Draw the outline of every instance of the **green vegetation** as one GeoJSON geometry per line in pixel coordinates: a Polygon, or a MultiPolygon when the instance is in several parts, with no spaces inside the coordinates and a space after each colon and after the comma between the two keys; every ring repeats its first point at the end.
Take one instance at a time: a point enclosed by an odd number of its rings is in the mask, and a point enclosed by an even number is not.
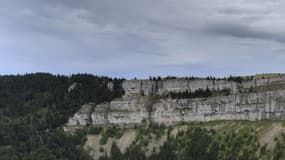
{"type": "Polygon", "coordinates": [[[115,128],[117,127],[114,127],[110,128],[106,128],[102,135],[101,139],[100,140],[100,144],[103,145],[107,143],[108,138],[120,138],[122,135],[122,130],[115,128]]]}
{"type": "Polygon", "coordinates": [[[278,77],[282,74],[278,73],[267,73],[265,74],[258,74],[254,76],[255,79],[259,79],[270,78],[278,77]]]}
{"type": "MultiPolygon", "coordinates": [[[[72,134],[67,134],[62,131],[61,126],[67,122],[68,118],[72,116],[83,104],[90,102],[100,103],[105,101],[109,101],[116,97],[121,96],[123,92],[120,86],[122,80],[115,80],[105,77],[101,77],[85,74],[79,74],[68,77],[59,75],[55,76],[47,73],[39,73],[35,74],[31,74],[12,76],[0,76],[0,160],[45,160],[64,159],[68,160],[89,159],[91,158],[83,151],[82,146],[85,140],[86,131],[78,131],[72,134]],[[110,81],[114,82],[114,90],[110,91],[107,86],[110,81]],[[75,83],[78,85],[71,91],[68,91],[68,87],[75,83]]],[[[99,132],[93,130],[90,132],[99,132]]]]}
{"type": "Polygon", "coordinates": [[[254,87],[246,88],[240,88],[240,91],[238,92],[243,93],[254,93],[261,92],[270,91],[274,91],[278,90],[285,89],[285,83],[281,81],[279,82],[274,82],[264,85],[254,87]]]}
{"type": "MultiPolygon", "coordinates": [[[[116,97],[120,97],[123,93],[121,86],[122,79],[113,79],[85,74],[80,74],[68,76],[54,75],[43,73],[31,74],[12,76],[0,76],[0,160],[53,160],[57,159],[66,160],[90,160],[91,158],[83,149],[86,139],[87,134],[101,135],[100,144],[104,146],[109,138],[119,139],[122,135],[125,129],[114,128],[102,128],[90,127],[83,130],[78,130],[72,133],[63,132],[62,127],[67,121],[82,105],[90,102],[99,103],[110,101],[116,97]],[[112,91],[108,89],[108,82],[113,82],[114,86],[112,91]],[[72,90],[69,90],[69,86],[76,84],[72,90]]],[[[137,134],[135,141],[132,143],[124,154],[120,152],[118,146],[114,143],[111,148],[111,157],[101,157],[102,160],[171,160],[175,159],[180,160],[209,160],[213,159],[230,160],[254,160],[258,159],[267,160],[275,160],[284,159],[285,155],[285,139],[284,128],[280,133],[272,136],[267,143],[260,143],[265,134],[278,129],[270,128],[276,124],[285,124],[280,121],[263,121],[257,122],[237,121],[233,122],[225,121],[218,121],[206,123],[201,123],[183,124],[171,127],[167,127],[145,121],[145,126],[136,128],[137,134]],[[152,154],[146,157],[146,154],[149,144],[162,137],[167,137],[166,142],[158,148],[153,148],[152,154]],[[177,134],[173,134],[176,128],[180,128],[177,134]]],[[[226,89],[220,90],[200,90],[194,92],[188,91],[177,93],[169,93],[170,98],[191,98],[229,95],[231,91],[226,89]]],[[[277,82],[268,85],[251,88],[247,92],[257,92],[265,90],[273,90],[278,89],[285,84],[277,82]]],[[[252,77],[231,77],[226,80],[238,82],[239,83],[244,80],[252,80],[252,77]]],[[[156,97],[149,99],[150,107],[156,97]]],[[[106,151],[102,146],[99,150],[102,154],[106,151]]],[[[160,77],[151,79],[157,80],[161,80],[160,77]]],[[[215,78],[209,76],[209,80],[215,78]]],[[[195,79],[193,76],[188,79],[195,79]]],[[[153,108],[148,108],[149,112],[153,108]]]]}
{"type": "Polygon", "coordinates": [[[103,129],[102,127],[89,127],[88,130],[88,134],[97,135],[101,133],[103,129]]]}
{"type": "Polygon", "coordinates": [[[146,124],[146,126],[136,129],[138,133],[137,138],[129,147],[126,153],[123,155],[114,143],[111,150],[111,157],[102,157],[101,160],[123,160],[127,159],[132,160],[171,160],[175,159],[180,160],[215,160],[219,159],[226,160],[272,160],[270,159],[279,160],[284,159],[285,155],[284,148],[285,150],[285,134],[282,129],[278,132],[273,131],[279,127],[283,127],[283,121],[262,121],[258,122],[238,121],[214,121],[216,122],[186,124],[174,126],[174,128],[155,125],[146,124]],[[149,156],[145,156],[146,149],[153,139],[153,134],[167,134],[167,141],[158,149],[154,149],[154,153],[149,156]],[[264,138],[273,138],[264,144],[262,142],[264,138]],[[273,142],[277,144],[272,146],[274,147],[269,149],[268,145],[273,142]],[[273,137],[267,137],[268,133],[273,134],[273,137]],[[173,134],[176,127],[177,133],[173,134]]]}
{"type": "Polygon", "coordinates": [[[170,97],[174,99],[179,98],[183,99],[184,98],[202,98],[216,96],[226,96],[230,95],[231,91],[230,89],[214,90],[210,90],[209,88],[205,89],[206,90],[200,89],[196,90],[193,92],[187,90],[184,92],[169,92],[167,96],[165,97],[170,97]]]}
{"type": "MultiPolygon", "coordinates": [[[[161,77],[160,76],[154,77],[149,76],[149,80],[157,81],[164,80],[173,80],[178,79],[191,80],[189,81],[196,80],[210,80],[214,81],[217,80],[232,81],[237,83],[241,83],[245,81],[250,81],[254,79],[263,78],[261,79],[274,77],[278,76],[276,75],[280,76],[280,74],[261,74],[263,75],[249,76],[243,76],[245,77],[238,76],[234,76],[230,75],[229,77],[225,77],[221,78],[212,76],[208,76],[204,78],[192,76],[184,77],[177,77],[173,76],[161,77]]],[[[134,80],[137,80],[137,78],[134,78],[134,80]]]]}

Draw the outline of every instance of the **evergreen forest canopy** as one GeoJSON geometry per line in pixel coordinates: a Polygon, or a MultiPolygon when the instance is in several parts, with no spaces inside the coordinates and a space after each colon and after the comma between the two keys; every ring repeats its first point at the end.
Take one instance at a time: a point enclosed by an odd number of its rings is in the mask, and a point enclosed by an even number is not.
{"type": "Polygon", "coordinates": [[[123,92],[120,88],[120,84],[121,79],[112,79],[105,77],[99,77],[87,74],[80,74],[69,76],[52,75],[45,73],[32,74],[9,76],[0,76],[0,160],[47,160],[64,159],[68,160],[79,159],[87,159],[91,158],[82,150],[82,144],[84,141],[85,135],[84,131],[78,131],[74,134],[64,133],[61,127],[83,104],[90,102],[100,103],[105,101],[109,101],[115,97],[120,97],[123,92]],[[107,86],[110,81],[114,81],[114,90],[110,91],[107,86]],[[75,83],[78,85],[69,93],[68,88],[75,83]]]}

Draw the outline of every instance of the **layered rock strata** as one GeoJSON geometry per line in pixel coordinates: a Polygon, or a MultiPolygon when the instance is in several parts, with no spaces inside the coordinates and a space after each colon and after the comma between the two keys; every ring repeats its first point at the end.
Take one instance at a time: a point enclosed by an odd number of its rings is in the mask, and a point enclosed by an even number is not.
{"type": "Polygon", "coordinates": [[[92,104],[86,104],[71,118],[64,128],[67,130],[72,130],[83,127],[87,125],[113,125],[130,126],[143,124],[144,122],[149,121],[161,124],[170,125],[182,122],[203,122],[217,120],[248,120],[252,121],[268,119],[277,120],[281,120],[285,119],[285,75],[280,74],[273,77],[248,80],[241,83],[224,80],[213,80],[199,79],[195,80],[185,79],[141,80],[136,80],[124,81],[122,84],[125,93],[122,97],[106,103],[96,105],[92,104]],[[214,96],[202,98],[174,99],[163,96],[171,92],[195,91],[199,89],[206,89],[215,90],[228,89],[231,91],[230,95],[214,96]]]}

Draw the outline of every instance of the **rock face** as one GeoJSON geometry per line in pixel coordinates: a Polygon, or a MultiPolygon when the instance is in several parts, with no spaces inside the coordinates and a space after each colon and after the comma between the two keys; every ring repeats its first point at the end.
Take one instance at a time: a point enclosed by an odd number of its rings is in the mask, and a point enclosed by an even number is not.
{"type": "Polygon", "coordinates": [[[64,128],[68,131],[88,125],[121,125],[126,126],[139,125],[146,121],[150,121],[161,124],[169,125],[181,122],[188,122],[201,121],[201,122],[217,120],[248,120],[253,121],[267,119],[280,120],[285,118],[285,74],[278,74],[273,77],[265,78],[254,78],[249,80],[245,80],[240,83],[233,81],[224,80],[188,79],[184,78],[176,79],[148,80],[133,80],[123,81],[122,87],[125,92],[122,98],[116,99],[110,102],[96,105],[89,104],[85,105],[71,118],[64,128]],[[165,96],[170,92],[176,92],[195,91],[199,89],[207,89],[214,90],[228,89],[231,91],[230,95],[216,96],[201,98],[175,99],[165,96]]]}

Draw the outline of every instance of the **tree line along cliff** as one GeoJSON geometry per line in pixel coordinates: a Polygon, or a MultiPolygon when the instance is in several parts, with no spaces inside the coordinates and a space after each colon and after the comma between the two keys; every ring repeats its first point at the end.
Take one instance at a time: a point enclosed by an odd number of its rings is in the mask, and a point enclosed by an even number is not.
{"type": "MultiPolygon", "coordinates": [[[[248,120],[252,121],[269,119],[274,120],[281,120],[285,118],[285,92],[284,88],[285,84],[285,74],[276,74],[273,76],[267,76],[232,77],[221,79],[217,79],[212,77],[208,78],[153,78],[150,80],[126,80],[122,81],[121,86],[124,93],[121,98],[116,98],[109,102],[105,102],[100,104],[86,104],[72,117],[69,120],[65,127],[66,130],[71,130],[89,125],[108,125],[131,126],[143,124],[145,122],[152,122],[160,124],[170,125],[182,122],[201,122],[217,120],[248,120]]],[[[113,87],[112,82],[108,85],[111,91],[113,87]]]]}

